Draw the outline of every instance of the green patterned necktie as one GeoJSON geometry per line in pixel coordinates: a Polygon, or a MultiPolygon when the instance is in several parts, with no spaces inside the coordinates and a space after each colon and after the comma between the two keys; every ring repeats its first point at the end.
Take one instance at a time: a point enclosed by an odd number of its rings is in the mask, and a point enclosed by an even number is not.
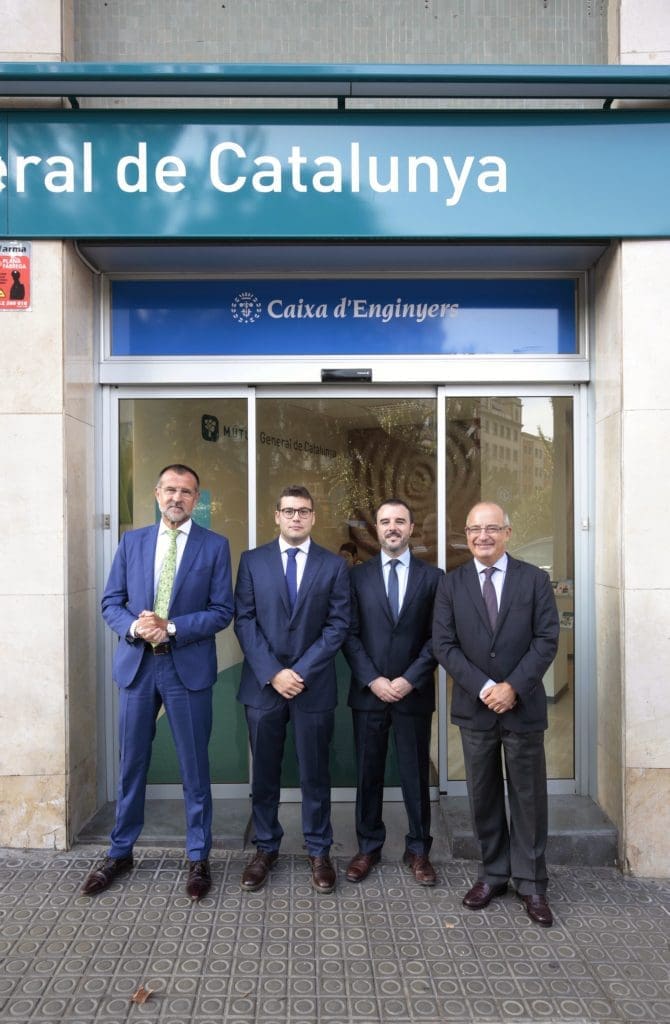
{"type": "Polygon", "coordinates": [[[154,604],[154,612],[161,618],[167,618],[172,590],[176,571],[177,549],[177,536],[180,531],[169,529],[169,545],[161,569],[154,604]]]}

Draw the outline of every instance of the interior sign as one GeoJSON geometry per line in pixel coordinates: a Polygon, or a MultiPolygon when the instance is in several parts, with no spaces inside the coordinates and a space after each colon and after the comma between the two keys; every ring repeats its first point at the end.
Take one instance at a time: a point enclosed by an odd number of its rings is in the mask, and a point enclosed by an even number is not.
{"type": "Polygon", "coordinates": [[[0,311],[24,311],[30,309],[30,280],[31,258],[31,243],[18,241],[0,241],[0,311]]]}

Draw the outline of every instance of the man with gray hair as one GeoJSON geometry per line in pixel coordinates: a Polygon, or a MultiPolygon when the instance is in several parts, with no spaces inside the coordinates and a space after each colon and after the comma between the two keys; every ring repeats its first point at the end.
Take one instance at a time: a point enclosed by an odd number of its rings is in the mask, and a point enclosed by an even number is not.
{"type": "Polygon", "coordinates": [[[547,879],[545,856],[548,822],[544,732],[547,727],[547,705],[543,679],[557,652],[560,621],[549,577],[543,570],[510,557],[506,550],[511,534],[510,520],[496,503],[480,502],[469,511],[464,529],[473,559],[447,575],[438,586],[434,610],[433,649],[436,657],[453,679],[451,721],[460,727],[473,829],[481,851],[480,877],[463,899],[466,908],[482,911],[494,897],[505,895],[510,877],[531,921],[547,928],[554,922],[546,897],[547,879]],[[508,826],[501,749],[505,760],[510,814],[508,826]]]}

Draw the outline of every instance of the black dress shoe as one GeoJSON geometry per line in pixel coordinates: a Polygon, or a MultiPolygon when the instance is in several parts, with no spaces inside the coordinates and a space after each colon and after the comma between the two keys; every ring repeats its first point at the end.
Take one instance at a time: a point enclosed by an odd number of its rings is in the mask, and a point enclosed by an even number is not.
{"type": "Polygon", "coordinates": [[[368,875],[370,871],[381,859],[381,854],[380,850],[376,850],[369,853],[365,853],[359,852],[353,857],[348,866],[346,872],[346,878],[351,882],[357,883],[365,879],[368,875]]]}
{"type": "Polygon", "coordinates": [[[336,882],[336,873],[329,856],[325,855],[322,856],[310,856],[309,859],[312,869],[312,885],[317,892],[325,894],[330,893],[334,890],[336,882]]]}
{"type": "Polygon", "coordinates": [[[543,927],[551,927],[553,923],[553,915],[545,896],[541,894],[536,894],[526,895],[518,894],[530,919],[535,923],[543,927]]]}
{"type": "Polygon", "coordinates": [[[107,889],[117,878],[130,871],[133,867],[133,858],[132,853],[122,858],[114,858],[107,856],[95,866],[84,881],[81,891],[82,895],[95,895],[107,889]]]}
{"type": "Polygon", "coordinates": [[[504,895],[507,891],[507,883],[494,886],[490,885],[482,880],[476,882],[463,899],[463,905],[470,909],[477,910],[485,909],[493,898],[504,895]]]}
{"type": "Polygon", "coordinates": [[[208,859],[197,861],[189,861],[189,870],[186,885],[186,891],[188,895],[192,900],[197,901],[206,896],[211,887],[211,875],[208,859]]]}
{"type": "Polygon", "coordinates": [[[268,875],[272,867],[276,862],[278,858],[278,851],[270,851],[258,850],[251,861],[244,870],[241,881],[241,886],[244,891],[255,891],[261,888],[265,883],[268,875]]]}

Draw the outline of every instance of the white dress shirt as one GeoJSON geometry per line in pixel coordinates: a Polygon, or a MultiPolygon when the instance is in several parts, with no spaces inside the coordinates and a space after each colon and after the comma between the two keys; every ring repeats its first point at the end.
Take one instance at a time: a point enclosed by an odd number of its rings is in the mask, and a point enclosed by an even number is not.
{"type": "MultiPolygon", "coordinates": [[[[500,608],[501,599],[508,561],[508,557],[505,552],[498,561],[494,565],[497,571],[491,575],[491,580],[495,588],[498,607],[500,608]]],[[[482,591],[485,580],[485,571],[488,567],[481,562],[476,558],[474,558],[475,567],[478,573],[478,577],[482,591]]],[[[487,691],[497,683],[489,678],[480,691],[479,696],[481,699],[487,691]]]]}
{"type": "Polygon", "coordinates": [[[399,612],[402,608],[407,588],[411,553],[408,547],[402,555],[398,556],[390,556],[382,551],[382,570],[386,592],[388,597],[388,584],[390,572],[390,563],[393,558],[397,557],[396,573],[398,580],[399,612]]]}
{"type": "Polygon", "coordinates": [[[296,568],[297,590],[299,592],[300,587],[305,568],[308,553],[311,541],[309,537],[300,545],[290,545],[280,536],[279,543],[282,559],[284,574],[286,573],[288,558],[286,551],[292,548],[299,552],[296,558],[296,568]]]}

